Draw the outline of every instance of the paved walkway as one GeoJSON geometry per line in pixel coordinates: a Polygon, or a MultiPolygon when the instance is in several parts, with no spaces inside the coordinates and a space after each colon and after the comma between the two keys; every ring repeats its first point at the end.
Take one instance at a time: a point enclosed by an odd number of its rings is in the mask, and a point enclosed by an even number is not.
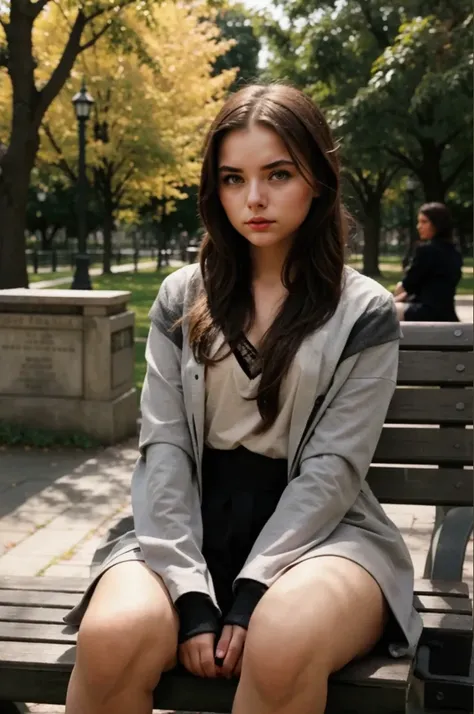
{"type": "MultiPolygon", "coordinates": [[[[137,455],[136,438],[122,445],[94,451],[33,451],[6,449],[0,452],[0,575],[27,575],[88,577],[91,559],[104,534],[120,519],[131,512],[129,494],[131,474],[137,455]]],[[[434,507],[411,507],[391,505],[386,507],[387,512],[401,530],[410,550],[417,575],[421,576],[434,517],[434,507]]],[[[65,708],[30,704],[30,711],[36,714],[62,714],[65,708]]],[[[465,566],[464,578],[472,588],[473,556],[471,544],[465,566]]]]}

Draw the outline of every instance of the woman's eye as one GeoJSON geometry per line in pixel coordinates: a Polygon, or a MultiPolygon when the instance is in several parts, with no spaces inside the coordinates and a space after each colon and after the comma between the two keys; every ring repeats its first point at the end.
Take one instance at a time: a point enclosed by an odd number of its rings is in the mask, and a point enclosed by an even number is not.
{"type": "Polygon", "coordinates": [[[270,175],[270,179],[274,179],[278,181],[282,181],[291,178],[291,173],[285,170],[279,170],[274,172],[270,175]]]}
{"type": "Polygon", "coordinates": [[[236,174],[232,175],[233,174],[230,174],[223,177],[222,182],[227,185],[235,185],[242,182],[242,177],[236,174]]]}

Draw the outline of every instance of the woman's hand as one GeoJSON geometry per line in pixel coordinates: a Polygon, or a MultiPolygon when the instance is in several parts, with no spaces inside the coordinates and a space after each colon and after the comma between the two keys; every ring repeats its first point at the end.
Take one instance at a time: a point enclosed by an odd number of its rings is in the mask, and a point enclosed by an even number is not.
{"type": "Polygon", "coordinates": [[[215,678],[217,675],[217,670],[214,659],[214,655],[215,633],[204,633],[195,636],[189,639],[179,646],[179,660],[188,671],[197,676],[205,678],[215,678]]]}
{"type": "Polygon", "coordinates": [[[393,291],[393,295],[395,299],[395,302],[404,302],[407,296],[407,294],[403,287],[403,286],[402,282],[399,282],[393,291]]]}
{"type": "Polygon", "coordinates": [[[247,630],[245,628],[235,625],[225,625],[222,631],[216,650],[216,660],[222,660],[222,666],[217,666],[217,672],[219,676],[230,678],[233,676],[239,676],[241,671],[242,659],[247,630]]]}

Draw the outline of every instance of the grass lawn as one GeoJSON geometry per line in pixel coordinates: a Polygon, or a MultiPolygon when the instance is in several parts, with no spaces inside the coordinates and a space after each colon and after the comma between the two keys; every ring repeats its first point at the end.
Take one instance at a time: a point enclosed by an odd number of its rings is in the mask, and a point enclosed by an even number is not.
{"type": "Polygon", "coordinates": [[[29,284],[41,281],[46,281],[53,280],[61,278],[70,278],[72,282],[73,274],[71,270],[59,270],[55,272],[47,272],[34,274],[29,272],[28,275],[29,284]]]}
{"type": "MultiPolygon", "coordinates": [[[[145,341],[149,326],[148,313],[155,298],[162,281],[166,275],[173,271],[173,268],[165,268],[159,271],[143,271],[139,273],[126,273],[104,276],[97,276],[92,278],[94,289],[119,290],[128,290],[133,294],[128,307],[135,312],[136,338],[135,382],[138,390],[141,390],[146,369],[145,356],[145,341]]],[[[402,276],[399,263],[389,264],[384,260],[382,264],[383,277],[379,280],[387,289],[392,290],[402,276]]],[[[471,267],[464,271],[464,275],[458,290],[458,294],[467,294],[472,295],[474,287],[474,279],[471,267]]],[[[352,261],[356,267],[360,266],[357,261],[352,261]]]]}
{"type": "Polygon", "coordinates": [[[158,292],[161,283],[165,276],[172,272],[174,268],[165,268],[159,271],[151,271],[135,273],[127,273],[97,276],[92,278],[93,288],[105,290],[128,290],[133,294],[128,307],[135,312],[135,335],[137,340],[135,346],[135,381],[136,387],[140,391],[142,387],[146,369],[145,354],[145,341],[149,327],[148,313],[158,292]]]}

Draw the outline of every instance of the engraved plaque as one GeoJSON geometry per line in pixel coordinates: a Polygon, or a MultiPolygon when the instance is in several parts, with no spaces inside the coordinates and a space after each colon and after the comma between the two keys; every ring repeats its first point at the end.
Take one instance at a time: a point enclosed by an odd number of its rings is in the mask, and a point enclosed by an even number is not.
{"type": "Polygon", "coordinates": [[[83,391],[82,376],[82,331],[62,329],[55,331],[44,329],[16,329],[12,327],[0,327],[0,393],[8,395],[52,396],[58,397],[80,397],[83,391]]]}

